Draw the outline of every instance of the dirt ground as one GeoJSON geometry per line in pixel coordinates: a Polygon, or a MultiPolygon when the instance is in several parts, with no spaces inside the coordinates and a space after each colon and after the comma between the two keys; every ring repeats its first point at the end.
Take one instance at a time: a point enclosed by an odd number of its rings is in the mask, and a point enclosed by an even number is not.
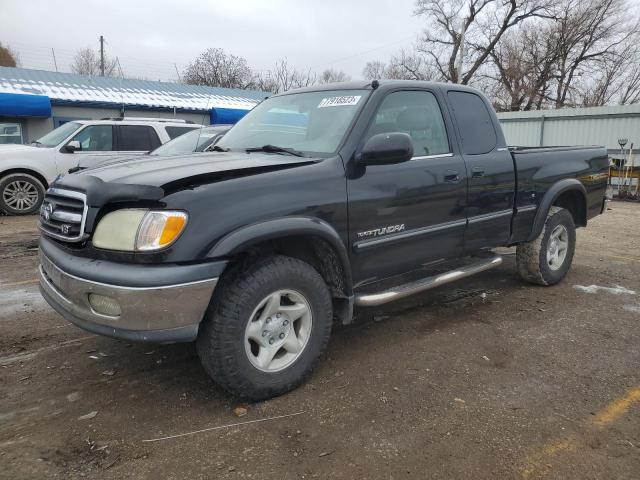
{"type": "Polygon", "coordinates": [[[37,253],[35,218],[0,218],[0,477],[11,479],[72,478],[203,479],[226,478],[279,479],[316,478],[347,479],[537,479],[640,479],[640,204],[612,203],[609,211],[580,231],[573,268],[563,283],[549,288],[530,286],[519,279],[514,268],[515,250],[505,250],[505,263],[497,269],[376,311],[359,311],[356,324],[335,329],[326,357],[304,387],[277,399],[249,405],[245,416],[238,417],[232,412],[239,404],[206,377],[191,345],[156,346],[128,344],[89,334],[67,323],[41,300],[35,280],[37,253]],[[192,432],[199,432],[151,442],[147,441],[192,432]]]}

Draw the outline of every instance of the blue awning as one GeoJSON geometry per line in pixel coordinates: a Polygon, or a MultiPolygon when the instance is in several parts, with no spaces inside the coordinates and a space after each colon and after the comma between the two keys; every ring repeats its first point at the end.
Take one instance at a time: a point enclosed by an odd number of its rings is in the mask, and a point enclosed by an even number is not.
{"type": "Polygon", "coordinates": [[[5,116],[34,117],[51,117],[51,104],[48,96],[40,95],[5,93],[0,93],[0,115],[5,116]]]}
{"type": "Polygon", "coordinates": [[[240,109],[218,108],[211,109],[210,122],[212,124],[234,124],[250,111],[248,110],[240,109]]]}

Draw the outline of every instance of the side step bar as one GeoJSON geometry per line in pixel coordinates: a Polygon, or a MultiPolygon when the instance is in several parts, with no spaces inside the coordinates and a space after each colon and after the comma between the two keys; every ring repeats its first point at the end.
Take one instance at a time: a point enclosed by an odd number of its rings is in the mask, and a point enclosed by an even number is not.
{"type": "Polygon", "coordinates": [[[357,294],[355,300],[355,305],[360,306],[369,307],[378,306],[393,301],[397,300],[473,275],[497,266],[502,263],[502,257],[497,255],[471,263],[463,267],[441,274],[421,279],[380,292],[376,293],[357,294]]]}

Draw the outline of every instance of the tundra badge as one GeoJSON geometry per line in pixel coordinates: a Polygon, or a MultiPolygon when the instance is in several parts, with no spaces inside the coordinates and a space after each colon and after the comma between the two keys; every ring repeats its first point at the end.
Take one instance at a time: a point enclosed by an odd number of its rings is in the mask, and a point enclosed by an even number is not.
{"type": "Polygon", "coordinates": [[[401,232],[405,230],[405,224],[400,224],[398,225],[393,225],[374,229],[367,231],[357,233],[358,238],[362,239],[367,238],[373,238],[384,235],[401,232]]]}

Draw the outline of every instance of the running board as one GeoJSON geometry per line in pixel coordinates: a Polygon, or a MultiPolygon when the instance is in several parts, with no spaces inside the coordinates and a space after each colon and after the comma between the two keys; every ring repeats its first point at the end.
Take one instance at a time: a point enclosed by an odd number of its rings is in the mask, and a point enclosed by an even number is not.
{"type": "Polygon", "coordinates": [[[365,307],[370,307],[377,306],[413,295],[457,280],[471,276],[502,264],[502,257],[496,255],[441,274],[421,279],[380,292],[376,293],[371,293],[357,294],[355,300],[355,305],[365,307]]]}

